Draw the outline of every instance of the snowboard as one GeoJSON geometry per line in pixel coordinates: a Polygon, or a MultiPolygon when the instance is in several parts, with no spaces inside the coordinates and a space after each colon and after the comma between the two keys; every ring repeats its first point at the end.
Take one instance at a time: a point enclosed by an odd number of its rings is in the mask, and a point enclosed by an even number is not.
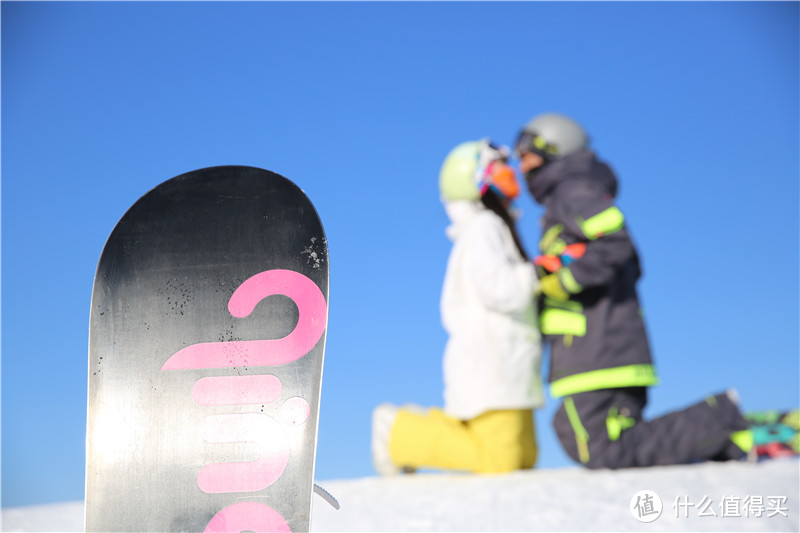
{"type": "Polygon", "coordinates": [[[100,257],[94,282],[90,317],[85,530],[90,531],[307,531],[309,527],[322,374],[327,324],[329,271],[327,242],[319,217],[305,194],[289,180],[273,172],[246,166],[223,166],[192,171],[163,182],[138,200],[122,217],[110,235],[100,257]]]}

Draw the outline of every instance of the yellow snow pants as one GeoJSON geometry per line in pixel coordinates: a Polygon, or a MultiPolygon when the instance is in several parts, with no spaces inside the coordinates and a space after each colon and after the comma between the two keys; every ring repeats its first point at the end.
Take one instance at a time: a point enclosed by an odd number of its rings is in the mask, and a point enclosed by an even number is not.
{"type": "Polygon", "coordinates": [[[473,419],[464,421],[447,416],[442,410],[433,408],[424,413],[400,408],[391,432],[389,447],[392,461],[400,467],[417,469],[424,468],[468,471],[478,473],[499,473],[532,468],[536,462],[537,450],[532,410],[496,410],[488,411],[473,419]]]}

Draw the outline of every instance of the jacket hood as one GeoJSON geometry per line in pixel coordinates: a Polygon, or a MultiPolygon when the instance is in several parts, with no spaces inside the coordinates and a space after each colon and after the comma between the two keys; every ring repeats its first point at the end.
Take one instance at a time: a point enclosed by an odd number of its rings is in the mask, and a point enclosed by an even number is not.
{"type": "Polygon", "coordinates": [[[584,149],[564,157],[546,165],[533,175],[526,176],[529,188],[536,201],[542,205],[558,183],[573,178],[587,178],[597,180],[612,197],[616,197],[618,190],[618,181],[610,167],[606,164],[598,160],[594,152],[584,149]]]}

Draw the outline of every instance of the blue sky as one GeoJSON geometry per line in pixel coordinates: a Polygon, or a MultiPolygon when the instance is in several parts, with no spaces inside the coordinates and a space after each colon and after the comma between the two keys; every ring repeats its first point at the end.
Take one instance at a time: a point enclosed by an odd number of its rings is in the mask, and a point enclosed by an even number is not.
{"type": "MultiPolygon", "coordinates": [[[[445,154],[458,143],[487,136],[507,145],[533,115],[550,110],[569,114],[584,124],[599,155],[616,169],[621,182],[619,199],[644,263],[640,294],[662,383],[651,392],[647,416],[664,414],[734,385],[746,409],[789,408],[800,404],[798,329],[798,178],[800,174],[798,8],[797,2],[316,3],[2,2],[2,503],[3,507],[83,499],[89,310],[94,271],[105,240],[128,206],[161,181],[190,170],[222,164],[252,165],[284,174],[305,190],[321,215],[330,247],[330,312],[317,461],[318,480],[372,476],[369,448],[371,410],[382,401],[441,406],[441,357],[446,338],[439,319],[438,301],[449,247],[437,186],[438,171],[445,154]]],[[[541,468],[570,466],[549,426],[557,401],[537,413],[541,468]]],[[[541,209],[526,196],[519,201],[523,239],[534,250],[541,209]]]]}

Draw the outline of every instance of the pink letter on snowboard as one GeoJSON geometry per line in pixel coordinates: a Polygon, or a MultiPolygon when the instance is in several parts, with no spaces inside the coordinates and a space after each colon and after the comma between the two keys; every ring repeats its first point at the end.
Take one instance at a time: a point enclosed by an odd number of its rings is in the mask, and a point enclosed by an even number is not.
{"type": "Polygon", "coordinates": [[[282,475],[288,463],[290,454],[288,439],[279,423],[270,417],[256,413],[242,414],[212,415],[206,418],[203,431],[205,440],[210,443],[251,443],[257,446],[257,459],[251,462],[215,463],[204,466],[197,475],[198,488],[207,493],[255,492],[270,486],[282,475]]]}
{"type": "Polygon", "coordinates": [[[306,276],[290,270],[276,269],[254,275],[239,286],[229,300],[228,309],[233,316],[240,318],[248,316],[260,301],[271,295],[285,295],[292,299],[298,307],[299,316],[296,328],[286,336],[280,339],[200,343],[189,346],[177,352],[163,365],[162,370],[281,365],[297,360],[309,352],[317,343],[325,330],[327,317],[327,304],[324,296],[318,286],[306,276]]]}
{"type": "Polygon", "coordinates": [[[205,533],[225,533],[232,532],[239,533],[243,531],[289,533],[290,529],[286,521],[277,511],[263,504],[252,502],[243,502],[226,507],[214,516],[205,529],[205,533]]]}
{"type": "Polygon", "coordinates": [[[265,404],[273,402],[280,396],[282,385],[279,379],[274,375],[265,375],[208,377],[198,380],[192,388],[192,399],[199,405],[244,405],[265,404]]]}

